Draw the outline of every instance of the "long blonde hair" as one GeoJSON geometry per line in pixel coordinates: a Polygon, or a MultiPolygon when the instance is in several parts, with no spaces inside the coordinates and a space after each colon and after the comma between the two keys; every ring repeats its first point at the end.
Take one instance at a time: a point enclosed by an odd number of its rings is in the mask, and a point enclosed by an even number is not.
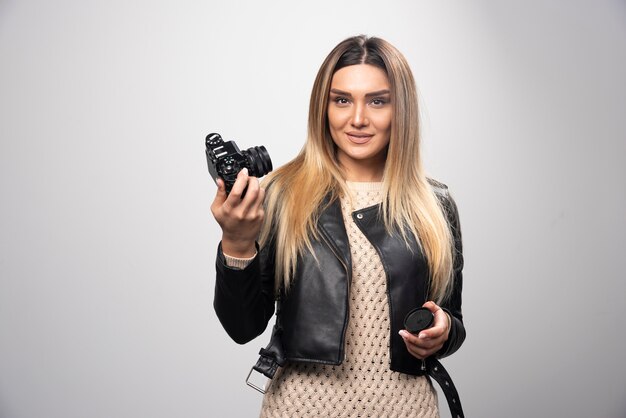
{"type": "Polygon", "coordinates": [[[336,148],[329,131],[327,115],[330,88],[333,75],[337,70],[350,65],[369,64],[382,69],[389,79],[394,112],[390,140],[383,177],[383,191],[382,218],[388,233],[399,233],[408,244],[407,232],[413,233],[427,260],[431,277],[429,286],[431,299],[441,303],[451,292],[453,264],[453,239],[441,204],[424,174],[420,160],[420,140],[418,102],[414,78],[405,58],[395,47],[381,39],[362,35],[345,39],[335,47],[323,62],[315,80],[310,99],[307,141],[297,157],[269,175],[264,181],[267,192],[265,199],[266,216],[260,237],[261,246],[273,239],[276,247],[275,265],[277,289],[281,285],[288,288],[296,267],[297,258],[307,249],[312,250],[311,239],[319,237],[316,226],[319,215],[326,204],[342,196],[348,195],[343,173],[336,157],[336,148]]]}

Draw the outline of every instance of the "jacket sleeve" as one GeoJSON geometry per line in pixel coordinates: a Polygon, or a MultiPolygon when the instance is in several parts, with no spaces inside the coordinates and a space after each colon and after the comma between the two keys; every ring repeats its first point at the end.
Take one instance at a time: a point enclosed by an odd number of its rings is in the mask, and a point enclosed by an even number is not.
{"type": "Polygon", "coordinates": [[[453,266],[453,276],[452,291],[450,295],[441,305],[445,312],[449,314],[452,321],[448,339],[437,355],[439,359],[450,355],[457,351],[465,340],[466,334],[461,307],[462,303],[462,294],[463,278],[462,271],[464,263],[462,248],[462,238],[457,206],[446,187],[442,197],[442,201],[449,225],[452,232],[455,246],[453,266]]]}
{"type": "Polygon", "coordinates": [[[275,307],[274,286],[274,247],[272,243],[259,250],[257,243],[257,255],[243,270],[230,267],[226,264],[220,242],[216,259],[216,278],[214,300],[213,306],[222,325],[228,334],[236,343],[243,344],[249,342],[263,332],[274,312],[275,307]]]}

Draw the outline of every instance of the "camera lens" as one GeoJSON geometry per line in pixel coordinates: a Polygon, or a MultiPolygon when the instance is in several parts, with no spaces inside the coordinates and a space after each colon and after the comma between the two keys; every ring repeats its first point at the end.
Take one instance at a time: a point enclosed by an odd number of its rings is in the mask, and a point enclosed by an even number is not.
{"type": "Polygon", "coordinates": [[[420,307],[413,310],[409,312],[406,316],[404,320],[404,325],[406,330],[413,334],[416,334],[425,329],[430,327],[433,323],[434,317],[431,311],[424,307],[420,307]]]}
{"type": "Polygon", "coordinates": [[[246,156],[248,162],[249,174],[255,177],[261,177],[270,172],[273,168],[271,160],[269,154],[264,146],[256,146],[243,151],[242,150],[242,154],[246,156]]]}

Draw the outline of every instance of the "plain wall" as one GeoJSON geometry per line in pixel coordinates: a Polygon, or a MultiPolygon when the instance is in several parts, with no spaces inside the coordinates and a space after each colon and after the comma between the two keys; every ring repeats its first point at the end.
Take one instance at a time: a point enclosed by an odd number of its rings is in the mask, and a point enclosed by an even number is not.
{"type": "MultiPolygon", "coordinates": [[[[371,1],[263,2],[0,0],[0,416],[6,418],[255,417],[262,397],[243,383],[260,347],[267,344],[267,333],[243,347],[233,343],[222,329],[212,309],[215,252],[221,232],[208,210],[216,190],[207,173],[203,137],[214,130],[246,147],[264,144],[277,167],[295,156],[305,139],[309,96],[315,74],[327,53],[344,37],[362,33],[383,37],[398,47],[410,61],[420,90],[424,125],[424,162],[431,176],[449,185],[459,205],[466,254],[464,308],[468,337],[460,351],[445,361],[458,387],[468,417],[626,417],[626,364],[624,252],[626,245],[626,3],[617,0],[559,1],[371,1]]],[[[440,396],[444,418],[448,408],[440,396]]]]}

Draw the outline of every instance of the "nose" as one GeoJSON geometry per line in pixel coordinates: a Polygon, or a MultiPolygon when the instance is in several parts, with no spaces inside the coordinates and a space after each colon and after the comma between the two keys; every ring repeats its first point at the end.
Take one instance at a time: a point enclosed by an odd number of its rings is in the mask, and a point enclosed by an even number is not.
{"type": "Polygon", "coordinates": [[[355,103],[353,108],[353,112],[351,124],[356,128],[360,128],[368,125],[369,123],[368,117],[367,117],[365,105],[361,103],[355,103]]]}

